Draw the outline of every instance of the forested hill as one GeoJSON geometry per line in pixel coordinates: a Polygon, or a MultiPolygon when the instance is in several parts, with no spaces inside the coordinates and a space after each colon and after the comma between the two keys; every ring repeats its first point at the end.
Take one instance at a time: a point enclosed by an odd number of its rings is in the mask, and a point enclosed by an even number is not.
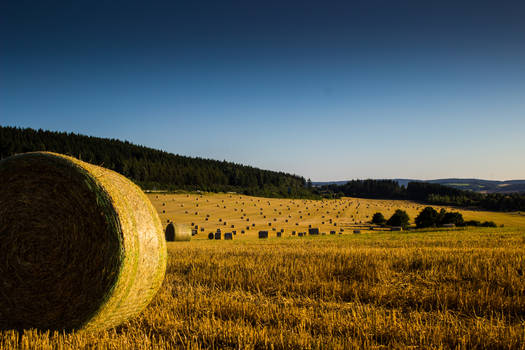
{"type": "Polygon", "coordinates": [[[421,182],[410,182],[404,187],[394,180],[352,180],[340,185],[336,184],[314,187],[302,177],[281,172],[270,171],[223,161],[187,157],[132,144],[126,141],[86,136],[72,133],[56,132],[0,126],[0,159],[19,153],[46,150],[70,155],[85,161],[112,169],[130,178],[145,190],[200,190],[214,192],[225,192],[232,191],[249,195],[272,197],[311,198],[350,196],[368,198],[395,199],[409,199],[434,204],[481,207],[485,209],[502,211],[525,210],[525,195],[516,193],[510,194],[484,194],[461,190],[437,184],[421,182]]]}
{"type": "Polygon", "coordinates": [[[476,207],[496,211],[525,211],[525,194],[515,193],[502,194],[498,193],[486,194],[470,191],[466,191],[434,183],[422,182],[418,181],[408,182],[406,186],[400,185],[398,181],[394,180],[369,180],[352,180],[343,185],[333,184],[316,187],[313,188],[320,194],[327,196],[334,194],[337,196],[348,196],[366,198],[391,199],[403,199],[414,200],[431,204],[435,204],[450,205],[464,207],[476,207]]]}
{"type": "Polygon", "coordinates": [[[182,156],[137,145],[125,141],[87,136],[71,133],[57,132],[0,126],[0,159],[19,153],[34,151],[50,151],[70,155],[91,163],[114,170],[133,180],[144,189],[171,190],[179,189],[211,191],[233,191],[250,195],[273,197],[315,197],[303,177],[241,165],[230,162],[182,156]]]}

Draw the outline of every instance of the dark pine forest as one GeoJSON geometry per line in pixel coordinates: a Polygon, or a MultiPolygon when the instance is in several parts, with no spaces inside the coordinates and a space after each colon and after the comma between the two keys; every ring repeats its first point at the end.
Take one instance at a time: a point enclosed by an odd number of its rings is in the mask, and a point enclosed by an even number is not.
{"type": "Polygon", "coordinates": [[[182,156],[114,139],[101,138],[69,133],[7,127],[0,127],[0,159],[19,153],[35,151],[50,151],[69,155],[90,163],[109,168],[131,179],[145,190],[180,190],[220,192],[232,191],[249,195],[272,197],[312,198],[317,196],[308,188],[306,180],[302,177],[274,171],[263,170],[230,162],[182,156]]]}

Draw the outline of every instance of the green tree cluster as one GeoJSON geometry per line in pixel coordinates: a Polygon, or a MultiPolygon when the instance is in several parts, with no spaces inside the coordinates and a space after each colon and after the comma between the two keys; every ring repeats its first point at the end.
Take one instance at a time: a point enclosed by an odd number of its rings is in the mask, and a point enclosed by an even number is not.
{"type": "Polygon", "coordinates": [[[464,226],[464,220],[462,214],[458,212],[448,212],[444,209],[441,209],[439,212],[432,207],[425,207],[418,215],[415,219],[416,227],[419,228],[438,227],[442,226],[446,224],[453,224],[457,226],[464,226]]]}
{"type": "Polygon", "coordinates": [[[372,223],[379,225],[382,225],[386,223],[386,219],[385,218],[381,212],[377,212],[373,215],[372,219],[372,223]]]}
{"type": "Polygon", "coordinates": [[[390,226],[394,226],[401,227],[404,229],[408,227],[409,225],[409,221],[410,219],[406,211],[399,209],[397,209],[393,215],[387,220],[386,225],[390,226]]]}

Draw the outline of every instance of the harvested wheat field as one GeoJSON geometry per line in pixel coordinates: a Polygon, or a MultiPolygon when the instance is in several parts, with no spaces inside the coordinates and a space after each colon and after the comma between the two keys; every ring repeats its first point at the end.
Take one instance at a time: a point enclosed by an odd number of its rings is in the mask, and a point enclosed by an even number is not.
{"type": "Polygon", "coordinates": [[[339,234],[339,228],[364,224],[377,210],[388,216],[397,208],[406,209],[412,219],[422,206],[411,202],[354,199],[311,201],[257,198],[228,194],[211,195],[179,194],[148,194],[166,227],[167,220],[198,226],[198,234],[189,242],[168,242],[168,263],[166,277],[160,291],[143,313],[116,328],[100,332],[58,333],[1,331],[0,348],[47,349],[81,347],[107,349],[134,348],[263,348],[292,349],[317,348],[525,348],[525,216],[519,213],[493,213],[461,210],[466,219],[491,220],[506,227],[447,230],[395,232],[361,230],[362,234],[353,234],[350,228],[339,234]],[[208,234],[218,228],[223,232],[237,231],[234,240],[208,240],[208,234]],[[327,235],[297,237],[290,231],[307,232],[310,224],[327,235]],[[269,239],[257,239],[259,230],[269,230],[269,239]],[[282,238],[275,237],[279,229],[285,229],[282,238]]]}
{"type": "MultiPolygon", "coordinates": [[[[313,200],[262,198],[231,194],[165,194],[160,193],[147,195],[158,211],[164,226],[170,221],[198,226],[198,234],[192,239],[207,239],[208,232],[215,232],[218,228],[225,232],[236,231],[238,239],[240,231],[245,229],[245,237],[256,237],[259,230],[270,230],[270,237],[276,237],[276,231],[284,229],[284,236],[289,236],[292,231],[307,233],[309,226],[319,228],[320,232],[328,234],[333,230],[339,232],[342,227],[345,233],[350,233],[350,229],[358,227],[364,232],[368,232],[373,214],[381,211],[387,219],[398,209],[406,210],[412,222],[419,212],[428,205],[402,200],[382,200],[351,198],[345,198],[338,200],[313,200]]],[[[438,210],[443,207],[448,211],[457,211],[463,214],[464,220],[494,221],[498,226],[502,225],[510,227],[525,227],[525,213],[507,213],[457,209],[443,206],[432,206],[438,210]]]]}

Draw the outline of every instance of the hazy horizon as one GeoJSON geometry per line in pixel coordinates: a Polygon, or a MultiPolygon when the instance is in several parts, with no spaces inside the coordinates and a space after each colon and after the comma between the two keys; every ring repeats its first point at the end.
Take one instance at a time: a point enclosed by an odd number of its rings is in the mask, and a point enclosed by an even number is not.
{"type": "Polygon", "coordinates": [[[524,179],[525,114],[525,2],[477,2],[475,6],[453,2],[423,3],[415,1],[317,2],[310,1],[249,3],[229,1],[192,4],[156,1],[144,3],[134,1],[101,3],[56,1],[49,3],[23,1],[0,4],[0,125],[71,132],[118,139],[187,156],[225,160],[271,170],[297,174],[316,182],[371,178],[407,178],[411,179],[470,178],[493,180],[524,179]]]}

